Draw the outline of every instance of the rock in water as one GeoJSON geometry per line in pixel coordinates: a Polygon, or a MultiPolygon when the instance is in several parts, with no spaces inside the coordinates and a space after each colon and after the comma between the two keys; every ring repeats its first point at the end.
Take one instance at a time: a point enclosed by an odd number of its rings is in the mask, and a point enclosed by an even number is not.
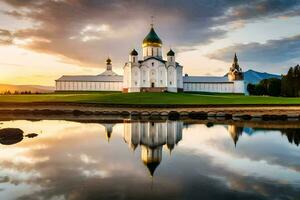
{"type": "Polygon", "coordinates": [[[15,128],[3,128],[5,129],[0,129],[0,143],[4,145],[10,145],[15,144],[23,140],[23,131],[21,129],[15,128]]]}
{"type": "Polygon", "coordinates": [[[25,137],[32,138],[37,137],[39,135],[35,133],[30,133],[26,135],[25,136],[25,137]]]}

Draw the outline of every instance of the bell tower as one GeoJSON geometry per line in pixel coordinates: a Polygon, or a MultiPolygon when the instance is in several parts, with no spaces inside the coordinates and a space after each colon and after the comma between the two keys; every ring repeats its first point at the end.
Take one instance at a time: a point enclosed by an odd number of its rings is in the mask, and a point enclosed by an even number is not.
{"type": "Polygon", "coordinates": [[[106,70],[108,71],[112,71],[112,62],[110,58],[108,56],[108,59],[106,61],[106,70]]]}
{"type": "Polygon", "coordinates": [[[239,65],[238,62],[237,54],[235,53],[233,62],[232,66],[231,66],[229,71],[228,76],[229,81],[244,80],[244,78],[242,70],[239,65]]]}

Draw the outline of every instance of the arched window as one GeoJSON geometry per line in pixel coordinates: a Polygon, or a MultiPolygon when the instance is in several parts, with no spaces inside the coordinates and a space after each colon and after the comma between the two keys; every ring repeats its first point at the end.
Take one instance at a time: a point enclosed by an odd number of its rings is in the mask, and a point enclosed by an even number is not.
{"type": "Polygon", "coordinates": [[[133,62],[135,62],[135,57],[133,57],[133,62]]]}
{"type": "Polygon", "coordinates": [[[151,55],[154,56],[154,51],[152,47],[151,50],[151,55]]]}

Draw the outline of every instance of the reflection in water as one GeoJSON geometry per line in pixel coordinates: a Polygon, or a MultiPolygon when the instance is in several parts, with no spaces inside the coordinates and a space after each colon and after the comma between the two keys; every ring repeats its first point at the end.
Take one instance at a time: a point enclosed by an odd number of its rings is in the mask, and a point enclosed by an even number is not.
{"type": "Polygon", "coordinates": [[[233,139],[235,145],[236,147],[239,137],[242,135],[243,131],[243,127],[238,127],[234,125],[228,125],[228,131],[230,134],[232,139],[233,139]]]}
{"type": "Polygon", "coordinates": [[[129,145],[134,151],[138,145],[141,145],[141,158],[143,162],[147,167],[149,171],[151,176],[153,176],[155,170],[160,163],[162,159],[162,148],[166,143],[168,150],[169,148],[170,153],[178,142],[182,139],[182,133],[183,123],[174,121],[160,122],[153,122],[149,121],[147,122],[140,122],[124,123],[124,138],[125,142],[129,144],[129,145]]]}
{"type": "Polygon", "coordinates": [[[282,134],[286,135],[286,138],[287,136],[289,142],[292,144],[294,143],[295,144],[298,146],[299,146],[300,138],[300,129],[282,129],[281,132],[282,134]]]}
{"type": "Polygon", "coordinates": [[[113,129],[113,128],[115,124],[107,123],[105,123],[101,124],[105,127],[106,137],[108,141],[109,141],[112,135],[113,129]]]}
{"type": "Polygon", "coordinates": [[[244,127],[240,124],[214,125],[208,126],[201,124],[185,122],[185,127],[181,121],[126,121],[122,123],[83,123],[63,121],[8,121],[2,123],[1,128],[17,128],[23,132],[28,133],[26,138],[12,145],[0,145],[0,199],[70,199],[74,200],[87,199],[217,199],[294,199],[300,195],[300,158],[299,139],[299,128],[276,128],[244,127]],[[155,175],[155,179],[149,179],[149,174],[155,175]],[[42,131],[40,135],[30,133],[42,131]],[[152,187],[150,181],[154,181],[152,187]]]}
{"type": "MultiPolygon", "coordinates": [[[[24,137],[23,133],[24,133],[21,129],[17,128],[3,128],[5,129],[0,129],[0,144],[7,145],[11,145],[16,144],[22,141],[24,137]]],[[[38,136],[38,134],[34,133],[30,133],[24,136],[28,138],[33,138],[38,136]]]]}
{"type": "Polygon", "coordinates": [[[21,129],[15,128],[3,128],[5,129],[0,129],[0,144],[6,145],[10,145],[15,144],[22,141],[23,139],[23,131],[21,129]]]}
{"type": "MultiPolygon", "coordinates": [[[[233,139],[235,146],[236,146],[240,136],[244,133],[245,133],[251,136],[253,134],[258,131],[265,130],[267,129],[254,128],[256,129],[249,128],[239,127],[235,125],[228,125],[228,131],[230,134],[232,139],[233,139]]],[[[299,146],[300,138],[300,129],[276,129],[278,130],[284,135],[286,136],[289,142],[289,143],[294,144],[297,146],[299,146]]]]}

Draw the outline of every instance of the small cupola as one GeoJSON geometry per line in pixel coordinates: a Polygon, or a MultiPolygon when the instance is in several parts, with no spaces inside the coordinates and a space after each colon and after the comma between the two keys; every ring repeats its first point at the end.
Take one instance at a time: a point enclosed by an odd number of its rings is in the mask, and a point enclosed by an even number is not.
{"type": "Polygon", "coordinates": [[[138,60],[138,53],[134,48],[130,53],[129,57],[129,61],[133,63],[136,63],[138,60]]]}
{"type": "Polygon", "coordinates": [[[167,59],[169,63],[174,63],[175,61],[175,54],[173,50],[171,48],[167,54],[167,59]]]}
{"type": "Polygon", "coordinates": [[[111,69],[112,71],[112,62],[110,58],[108,57],[106,61],[106,69],[110,71],[111,69]]]}
{"type": "Polygon", "coordinates": [[[167,56],[175,56],[175,54],[173,50],[171,48],[167,54],[167,56]]]}
{"type": "Polygon", "coordinates": [[[138,52],[134,49],[133,49],[130,54],[132,56],[138,56],[138,52]]]}

